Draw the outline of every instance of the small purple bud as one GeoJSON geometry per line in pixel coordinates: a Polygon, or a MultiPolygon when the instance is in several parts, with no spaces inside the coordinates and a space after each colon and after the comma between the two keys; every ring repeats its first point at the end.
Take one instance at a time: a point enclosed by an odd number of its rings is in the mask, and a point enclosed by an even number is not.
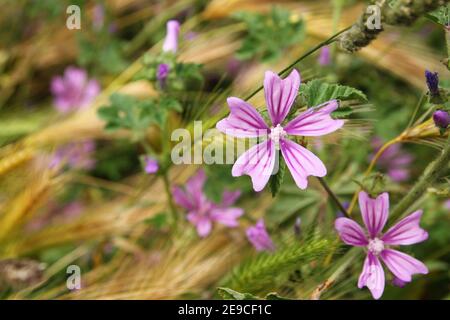
{"type": "Polygon", "coordinates": [[[157,79],[160,81],[164,81],[167,77],[170,71],[170,69],[169,65],[163,63],[159,65],[157,71],[157,79]]]}
{"type": "Polygon", "coordinates": [[[178,38],[180,29],[180,25],[178,21],[174,20],[171,20],[167,22],[167,31],[165,40],[163,46],[163,51],[167,52],[172,51],[170,52],[176,53],[176,52],[178,48],[178,38]]]}
{"type": "Polygon", "coordinates": [[[439,79],[438,74],[437,72],[433,72],[426,70],[425,73],[427,88],[428,86],[429,91],[432,96],[436,96],[439,95],[439,79]]]}
{"type": "Polygon", "coordinates": [[[448,112],[443,110],[438,110],[434,112],[433,117],[433,118],[435,125],[441,129],[447,129],[450,123],[450,116],[448,112]]]}
{"type": "Polygon", "coordinates": [[[331,62],[331,57],[330,50],[329,46],[325,46],[321,49],[320,54],[318,60],[319,64],[323,66],[326,66],[330,64],[331,62]]]}
{"type": "Polygon", "coordinates": [[[145,172],[148,174],[152,174],[156,173],[159,169],[158,161],[148,156],[146,156],[144,160],[145,164],[145,172]]]}

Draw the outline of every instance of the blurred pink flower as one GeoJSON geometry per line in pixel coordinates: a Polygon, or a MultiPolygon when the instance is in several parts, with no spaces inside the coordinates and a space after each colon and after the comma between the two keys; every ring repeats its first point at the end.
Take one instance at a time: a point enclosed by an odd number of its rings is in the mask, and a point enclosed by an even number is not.
{"type": "Polygon", "coordinates": [[[370,198],[368,194],[364,192],[359,192],[359,204],[363,221],[366,228],[366,231],[357,223],[353,220],[344,217],[336,219],[335,223],[335,227],[339,235],[343,242],[349,245],[366,248],[367,253],[362,272],[359,278],[358,287],[367,286],[375,299],[379,299],[384,291],[385,281],[385,276],[381,261],[385,263],[387,267],[397,279],[396,284],[401,285],[412,281],[412,274],[427,274],[429,269],[420,261],[408,255],[396,250],[390,248],[390,246],[403,245],[409,245],[421,242],[428,238],[428,233],[418,226],[422,215],[422,210],[417,211],[402,219],[389,229],[386,233],[382,234],[382,231],[387,221],[389,212],[389,197],[388,193],[382,193],[375,199],[370,198]]]}
{"type": "Polygon", "coordinates": [[[261,219],[253,226],[247,228],[246,233],[248,240],[250,241],[257,251],[274,251],[275,247],[266,229],[265,224],[263,219],[261,219]]]}
{"type": "Polygon", "coordinates": [[[318,63],[322,66],[326,66],[330,64],[331,62],[331,56],[330,47],[328,46],[324,46],[320,51],[320,53],[318,59],[318,63]]]}
{"type": "Polygon", "coordinates": [[[180,25],[178,21],[174,20],[169,20],[171,21],[168,21],[166,26],[167,30],[166,37],[164,41],[163,47],[163,51],[168,52],[176,53],[178,48],[178,40],[180,28],[180,25]]]}
{"type": "Polygon", "coordinates": [[[97,81],[93,79],[88,79],[87,74],[85,70],[70,66],[66,68],[63,76],[57,76],[52,79],[51,84],[51,91],[54,97],[54,105],[59,112],[64,113],[88,106],[100,92],[100,87],[97,81]]]}
{"type": "MultiPolygon", "coordinates": [[[[412,155],[403,150],[399,144],[394,144],[387,148],[379,158],[377,163],[381,170],[387,171],[387,175],[395,182],[401,182],[409,179],[410,173],[409,166],[414,159],[412,155]]],[[[382,147],[383,143],[379,137],[374,137],[371,144],[374,149],[374,154],[371,155],[370,160],[374,157],[375,153],[382,147]]]]}
{"type": "Polygon", "coordinates": [[[288,139],[288,135],[301,136],[320,136],[331,133],[343,126],[344,120],[334,120],[329,114],[338,108],[338,104],[336,100],[329,101],[319,106],[313,107],[308,109],[283,126],[282,124],[294,103],[300,84],[300,75],[295,68],[286,79],[282,79],[276,74],[270,71],[265,73],[264,87],[268,113],[272,123],[271,128],[267,125],[261,115],[250,104],[236,97],[231,97],[227,99],[231,114],[226,118],[218,122],[216,126],[218,130],[228,135],[241,138],[269,137],[269,139],[252,147],[238,158],[232,169],[232,175],[236,177],[245,174],[251,177],[254,190],[258,192],[262,190],[268,182],[274,170],[279,149],[298,187],[302,189],[306,189],[308,182],[306,178],[310,175],[321,177],[325,176],[327,172],[325,167],[321,160],[310,151],[302,146],[288,139]]]}
{"type": "Polygon", "coordinates": [[[144,160],[145,162],[145,172],[148,174],[153,174],[157,172],[159,168],[159,166],[157,160],[152,158],[148,156],[146,156],[144,160]]]}
{"type": "Polygon", "coordinates": [[[187,181],[185,190],[179,187],[174,187],[172,191],[173,196],[176,203],[188,211],[187,220],[195,226],[200,237],[206,237],[211,231],[214,222],[230,227],[234,227],[238,226],[238,218],[244,213],[243,209],[229,206],[234,204],[240,195],[240,191],[225,191],[222,196],[222,202],[218,205],[207,198],[203,190],[206,179],[204,171],[200,169],[197,173],[187,181]]]}
{"type": "Polygon", "coordinates": [[[95,165],[95,161],[92,156],[92,155],[95,150],[95,142],[91,140],[85,140],[87,141],[77,142],[71,143],[59,148],[56,152],[51,161],[50,167],[58,167],[66,164],[70,167],[76,169],[81,169],[88,170],[92,169],[95,165]]]}

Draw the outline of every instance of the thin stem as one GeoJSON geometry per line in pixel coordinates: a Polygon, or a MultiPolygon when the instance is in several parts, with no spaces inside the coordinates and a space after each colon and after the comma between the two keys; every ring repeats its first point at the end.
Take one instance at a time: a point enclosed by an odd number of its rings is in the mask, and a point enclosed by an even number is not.
{"type": "Polygon", "coordinates": [[[162,175],[163,180],[166,194],[167,196],[167,200],[169,204],[170,209],[174,226],[176,226],[178,219],[178,214],[174,203],[173,200],[172,194],[170,189],[170,185],[168,177],[167,172],[164,172],[162,175]]]}
{"type": "Polygon", "coordinates": [[[326,191],[330,197],[334,202],[342,213],[347,217],[349,217],[349,216],[346,209],[344,207],[340,202],[337,197],[330,188],[323,178],[319,177],[317,177],[317,178],[322,186],[326,191]]]}
{"type": "MultiPolygon", "coordinates": [[[[393,139],[384,144],[378,151],[370,163],[364,174],[364,177],[366,177],[370,174],[378,160],[387,148],[394,144],[399,142],[400,141],[398,137],[397,137],[393,139]]],[[[358,188],[356,192],[354,194],[348,209],[348,213],[350,216],[356,204],[357,199],[358,197],[358,193],[363,189],[359,188],[358,188]]]]}
{"type": "MultiPolygon", "coordinates": [[[[291,69],[298,63],[324,46],[328,45],[335,41],[338,36],[349,29],[351,27],[348,27],[338,32],[323,42],[322,42],[316,46],[305,53],[288,66],[279,72],[278,75],[281,76],[283,75],[291,69]]],[[[263,86],[261,85],[247,97],[246,96],[245,101],[249,100],[250,99],[263,89],[263,86]]]]}
{"type": "Polygon", "coordinates": [[[392,218],[396,218],[402,215],[417,199],[421,197],[428,187],[440,178],[445,173],[448,168],[450,160],[450,135],[447,139],[446,145],[442,151],[439,157],[434,161],[427,167],[422,175],[417,182],[408,193],[396,206],[391,213],[392,218]]]}
{"type": "Polygon", "coordinates": [[[426,98],[425,100],[426,94],[422,94],[420,99],[416,106],[411,118],[407,127],[408,128],[410,128],[414,122],[414,120],[419,110],[423,105],[426,100],[426,98]]]}

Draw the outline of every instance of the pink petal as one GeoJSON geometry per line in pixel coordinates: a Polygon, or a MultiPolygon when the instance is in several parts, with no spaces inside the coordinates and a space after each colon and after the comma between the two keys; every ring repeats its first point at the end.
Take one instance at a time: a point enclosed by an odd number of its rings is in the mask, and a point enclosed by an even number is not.
{"type": "Polygon", "coordinates": [[[270,139],[254,146],[244,153],[238,158],[232,169],[232,174],[234,177],[243,175],[244,174],[249,175],[251,178],[254,190],[258,192],[264,188],[273,172],[275,164],[276,156],[274,143],[270,139]]]}
{"type": "Polygon", "coordinates": [[[362,191],[359,194],[359,203],[360,209],[364,223],[368,231],[371,239],[377,237],[382,230],[386,223],[388,217],[389,209],[389,196],[386,192],[381,194],[375,199],[371,198],[366,192],[362,191]]]}
{"type": "Polygon", "coordinates": [[[386,265],[389,269],[396,277],[405,282],[409,282],[413,279],[410,277],[414,274],[428,274],[428,268],[420,261],[406,254],[396,250],[390,249],[386,249],[381,252],[381,257],[386,265]]]}
{"type": "Polygon", "coordinates": [[[80,107],[87,106],[92,103],[92,101],[96,98],[100,91],[100,87],[99,83],[95,80],[89,80],[89,81],[84,89],[83,97],[82,98],[80,103],[80,107]]]}
{"type": "Polygon", "coordinates": [[[241,195],[241,191],[237,190],[235,191],[224,191],[222,195],[222,200],[220,205],[223,207],[227,207],[233,205],[241,195]]]}
{"type": "Polygon", "coordinates": [[[368,242],[363,230],[359,224],[352,220],[344,217],[336,219],[335,224],[335,229],[337,230],[342,241],[349,245],[356,246],[367,246],[368,242]]]}
{"type": "Polygon", "coordinates": [[[264,84],[265,97],[267,105],[267,109],[273,125],[275,126],[283,121],[289,112],[291,107],[293,104],[298,93],[300,82],[300,76],[297,70],[293,69],[289,76],[288,76],[283,80],[276,74],[270,71],[266,71],[265,75],[264,84]]]}
{"type": "Polygon", "coordinates": [[[260,219],[254,226],[247,228],[246,233],[248,240],[250,241],[257,251],[265,251],[263,250],[271,251],[275,251],[275,246],[268,233],[265,226],[264,220],[260,219]]]}
{"type": "Polygon", "coordinates": [[[211,232],[212,226],[212,222],[208,218],[204,218],[200,220],[199,220],[196,225],[198,235],[201,237],[206,237],[211,232]]]}
{"type": "Polygon", "coordinates": [[[428,233],[424,229],[420,228],[419,224],[423,211],[419,210],[401,220],[393,226],[383,235],[382,239],[386,244],[393,245],[410,245],[416,243],[422,242],[428,238],[428,233]]]}
{"type": "Polygon", "coordinates": [[[358,287],[361,288],[367,286],[371,293],[374,299],[379,299],[384,291],[385,283],[385,276],[384,271],[380,262],[378,258],[369,251],[364,263],[363,270],[359,278],[358,287]]]}
{"type": "Polygon", "coordinates": [[[228,135],[236,137],[256,137],[265,135],[269,132],[269,128],[264,121],[260,114],[256,110],[256,109],[246,102],[236,97],[228,97],[227,102],[230,108],[230,115],[216,124],[216,128],[220,131],[228,135]]]}
{"type": "Polygon", "coordinates": [[[203,188],[206,181],[206,175],[203,169],[199,169],[196,174],[191,177],[186,183],[186,187],[189,193],[193,195],[197,194],[198,193],[203,193],[203,188]]]}
{"type": "Polygon", "coordinates": [[[77,92],[80,92],[83,88],[84,87],[87,80],[87,74],[85,70],[78,68],[70,66],[71,67],[67,67],[64,73],[64,80],[66,85],[66,89],[77,90],[77,92]]]}
{"type": "Polygon", "coordinates": [[[328,134],[335,131],[343,126],[344,122],[343,120],[336,120],[331,118],[330,114],[339,107],[336,100],[331,100],[319,106],[311,108],[299,115],[288,123],[284,129],[289,135],[314,136],[320,136],[328,134]]]}
{"type": "Polygon", "coordinates": [[[244,210],[240,208],[216,208],[211,211],[211,219],[229,227],[234,227],[238,226],[238,222],[237,219],[244,214],[244,210]]]}
{"type": "Polygon", "coordinates": [[[282,139],[280,142],[281,150],[282,154],[291,173],[298,187],[302,189],[306,188],[308,183],[306,178],[310,175],[321,177],[326,175],[327,171],[321,160],[311,152],[305,148],[296,143],[286,139],[282,139]]]}
{"type": "Polygon", "coordinates": [[[51,81],[51,91],[53,95],[59,95],[63,93],[64,93],[65,89],[64,82],[63,78],[59,76],[55,76],[57,77],[53,77],[51,81]]]}
{"type": "Polygon", "coordinates": [[[192,198],[179,187],[176,187],[172,188],[172,195],[175,202],[176,203],[180,206],[187,210],[191,210],[195,208],[195,204],[192,198]]]}

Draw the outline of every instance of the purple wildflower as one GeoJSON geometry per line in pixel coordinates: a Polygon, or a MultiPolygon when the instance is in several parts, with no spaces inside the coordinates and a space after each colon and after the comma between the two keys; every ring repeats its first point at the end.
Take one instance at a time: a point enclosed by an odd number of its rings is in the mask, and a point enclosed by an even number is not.
{"type": "Polygon", "coordinates": [[[426,83],[429,91],[432,96],[436,96],[439,95],[439,79],[438,74],[437,72],[433,72],[426,70],[425,73],[426,83]]]}
{"type": "Polygon", "coordinates": [[[229,227],[234,227],[238,226],[238,218],[244,213],[243,209],[229,206],[234,204],[240,195],[240,191],[225,191],[222,196],[222,202],[217,204],[208,199],[203,190],[206,179],[206,176],[203,170],[199,170],[196,175],[192,177],[187,181],[185,190],[179,187],[175,187],[172,191],[175,202],[188,211],[187,220],[195,226],[200,237],[206,237],[212,231],[213,221],[229,227]]]}
{"type": "Polygon", "coordinates": [[[92,157],[92,153],[94,152],[95,148],[95,144],[92,140],[87,140],[87,141],[71,143],[64,146],[58,149],[55,154],[50,164],[50,167],[58,167],[66,163],[70,167],[76,169],[81,169],[88,170],[92,169],[95,165],[95,161],[92,157]]]}
{"type": "Polygon", "coordinates": [[[331,58],[330,47],[328,46],[324,46],[321,50],[318,59],[318,63],[322,66],[326,66],[330,64],[331,62],[331,58]]]}
{"type": "Polygon", "coordinates": [[[383,268],[380,261],[382,261],[393,274],[397,278],[403,282],[412,282],[412,274],[427,274],[429,269],[420,261],[408,255],[387,246],[405,245],[409,245],[421,242],[428,238],[428,233],[418,226],[422,215],[422,210],[416,211],[398,222],[385,233],[381,233],[387,221],[389,212],[389,197],[388,193],[383,193],[375,199],[370,198],[368,194],[364,192],[359,192],[359,202],[362,218],[367,231],[366,233],[361,226],[353,220],[346,218],[338,218],[335,222],[335,227],[344,243],[354,246],[367,248],[367,255],[364,263],[363,270],[359,278],[358,287],[367,286],[375,299],[379,299],[384,291],[385,281],[385,276],[383,268]]]}
{"type": "Polygon", "coordinates": [[[165,81],[166,79],[169,74],[170,70],[170,68],[168,64],[163,63],[159,65],[158,64],[157,73],[156,77],[162,87],[163,85],[164,87],[165,81]]]}
{"type": "MultiPolygon", "coordinates": [[[[386,171],[388,176],[395,182],[400,182],[408,180],[410,173],[409,166],[414,159],[412,155],[404,151],[399,144],[394,144],[387,148],[379,158],[377,163],[381,169],[386,171]]],[[[372,146],[375,150],[375,153],[381,148],[383,143],[380,138],[376,137],[372,141],[372,146]]],[[[373,158],[374,154],[370,157],[373,158]]]]}
{"type": "Polygon", "coordinates": [[[54,77],[51,82],[51,91],[54,97],[54,102],[55,106],[59,112],[64,113],[80,108],[88,106],[100,92],[100,87],[97,81],[93,79],[88,79],[86,71],[75,67],[67,67],[63,76],[54,77]]]}
{"type": "Polygon", "coordinates": [[[433,117],[434,122],[437,127],[441,129],[445,129],[449,126],[450,122],[450,114],[446,111],[442,110],[438,110],[434,112],[433,117]]]}
{"type": "Polygon", "coordinates": [[[168,52],[176,53],[178,48],[178,38],[180,29],[180,25],[178,21],[174,20],[171,20],[167,22],[167,31],[165,40],[163,46],[163,51],[168,52]]]}
{"type": "Polygon", "coordinates": [[[274,170],[279,149],[298,187],[302,189],[306,189],[308,182],[306,178],[310,175],[321,177],[325,176],[327,172],[325,167],[321,160],[311,152],[302,146],[288,139],[287,135],[310,136],[321,136],[335,131],[343,126],[344,120],[335,120],[329,115],[339,107],[336,100],[329,101],[319,106],[308,109],[283,126],[282,124],[291,108],[297,95],[300,84],[300,74],[294,69],[288,77],[284,80],[270,70],[265,73],[264,87],[268,113],[272,123],[271,128],[267,125],[262,117],[250,104],[236,97],[229,97],[227,101],[230,108],[230,115],[216,124],[217,129],[228,135],[241,138],[250,137],[269,137],[269,139],[252,147],[238,158],[232,169],[232,175],[236,177],[246,174],[251,177],[254,190],[261,191],[265,186],[274,170]]]}
{"type": "Polygon", "coordinates": [[[144,159],[145,165],[145,172],[148,174],[152,174],[156,173],[159,169],[159,166],[157,160],[152,158],[148,156],[147,155],[144,159]]]}
{"type": "Polygon", "coordinates": [[[257,251],[274,251],[275,247],[266,229],[265,224],[263,219],[261,219],[253,226],[247,228],[246,233],[248,240],[250,241],[257,251]]]}

